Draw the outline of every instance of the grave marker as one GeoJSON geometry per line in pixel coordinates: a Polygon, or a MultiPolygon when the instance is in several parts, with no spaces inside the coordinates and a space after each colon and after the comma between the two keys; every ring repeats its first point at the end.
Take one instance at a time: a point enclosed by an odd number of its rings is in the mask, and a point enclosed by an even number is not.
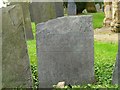
{"type": "Polygon", "coordinates": [[[33,20],[36,24],[47,21],[47,20],[56,18],[56,13],[55,4],[52,2],[32,2],[30,6],[31,11],[30,9],[31,16],[32,22],[33,20]]]}
{"type": "Polygon", "coordinates": [[[116,59],[115,67],[113,72],[112,83],[115,84],[119,84],[120,86],[120,42],[119,40],[118,53],[116,59]]]}
{"type": "MultiPolygon", "coordinates": [[[[24,20],[24,25],[26,37],[27,40],[31,40],[34,39],[33,33],[32,30],[31,21],[29,9],[30,4],[27,2],[10,2],[10,5],[20,4],[22,7],[23,14],[24,20]]],[[[12,0],[8,0],[10,1],[12,0]]]]}
{"type": "Polygon", "coordinates": [[[3,18],[2,25],[2,82],[3,88],[17,88],[15,87],[22,88],[28,88],[32,87],[32,80],[31,76],[30,63],[28,55],[27,46],[25,38],[24,26],[23,21],[24,23],[22,8],[20,5],[12,5],[2,9],[2,20],[3,18]]]}
{"type": "Polygon", "coordinates": [[[76,5],[74,1],[75,0],[68,0],[68,15],[76,15],[76,5]]]}
{"type": "Polygon", "coordinates": [[[86,16],[73,16],[63,17],[51,20],[50,20],[47,22],[41,23],[37,25],[37,30],[36,34],[37,40],[37,53],[39,65],[39,75],[40,87],[43,88],[49,88],[61,81],[65,81],[67,85],[68,84],[75,85],[83,84],[92,83],[94,79],[94,52],[93,54],[94,48],[94,41],[93,34],[92,21],[92,17],[88,15],[86,16]]]}

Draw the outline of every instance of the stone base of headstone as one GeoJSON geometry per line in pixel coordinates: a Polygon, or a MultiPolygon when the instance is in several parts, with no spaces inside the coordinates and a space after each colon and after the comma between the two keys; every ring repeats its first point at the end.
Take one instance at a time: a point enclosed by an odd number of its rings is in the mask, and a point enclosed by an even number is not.
{"type": "Polygon", "coordinates": [[[2,41],[2,87],[5,88],[28,88],[32,87],[32,79],[31,74],[30,63],[28,54],[26,41],[25,39],[24,22],[23,14],[21,5],[11,5],[11,6],[4,8],[2,8],[2,41]]]}
{"type": "Polygon", "coordinates": [[[94,40],[93,35],[92,20],[92,16],[86,15],[88,16],[68,16],[50,20],[47,22],[41,23],[37,25],[37,30],[36,34],[37,42],[37,53],[39,65],[39,74],[40,88],[49,88],[53,86],[51,85],[55,85],[59,82],[64,81],[68,86],[68,84],[73,85],[79,85],[91,83],[94,81],[94,52],[93,54],[94,48],[94,40]]]}

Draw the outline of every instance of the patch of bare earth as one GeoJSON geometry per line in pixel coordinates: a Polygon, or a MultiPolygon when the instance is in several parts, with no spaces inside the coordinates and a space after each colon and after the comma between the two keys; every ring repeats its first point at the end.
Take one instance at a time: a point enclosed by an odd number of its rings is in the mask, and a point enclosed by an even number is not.
{"type": "Polygon", "coordinates": [[[118,42],[118,33],[116,33],[112,32],[110,27],[101,27],[103,28],[95,29],[94,32],[94,36],[95,40],[101,41],[112,42],[118,42]]]}

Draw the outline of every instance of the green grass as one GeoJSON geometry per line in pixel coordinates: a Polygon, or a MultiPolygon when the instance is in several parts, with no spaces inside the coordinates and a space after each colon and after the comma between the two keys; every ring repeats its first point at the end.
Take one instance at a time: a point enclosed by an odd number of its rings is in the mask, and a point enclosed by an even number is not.
{"type": "Polygon", "coordinates": [[[104,12],[100,12],[98,13],[93,13],[81,14],[79,15],[92,15],[93,17],[93,27],[94,29],[103,27],[104,14],[104,12]]]}
{"type": "MultiPolygon", "coordinates": [[[[102,88],[109,87],[115,87],[111,85],[112,75],[114,65],[116,57],[116,55],[118,47],[117,43],[103,42],[95,41],[94,44],[94,55],[95,61],[94,59],[95,64],[94,62],[95,66],[95,76],[97,81],[96,84],[90,85],[92,87],[98,87],[96,88],[101,87],[99,88],[104,87],[102,88]]],[[[30,59],[31,63],[33,76],[35,85],[36,88],[38,84],[37,77],[38,77],[37,72],[37,64],[36,49],[36,44],[35,40],[31,40],[33,41],[28,41],[28,47],[30,59]]],[[[84,86],[80,86],[83,87],[88,87],[88,85],[84,86]]],[[[74,87],[76,87],[75,85],[74,87]]],[[[78,87],[80,87],[79,85],[78,87]]]]}
{"type": "MultiPolygon", "coordinates": [[[[112,74],[114,65],[116,57],[118,47],[117,43],[106,42],[94,41],[94,61],[95,73],[96,83],[92,84],[90,84],[82,86],[76,85],[78,86],[72,86],[75,88],[114,88],[118,86],[112,85],[111,86],[112,74]]],[[[38,79],[37,64],[38,66],[37,62],[36,47],[36,40],[34,39],[35,40],[27,41],[29,54],[30,60],[32,71],[32,75],[34,83],[34,87],[37,88],[38,86],[38,79]]],[[[94,13],[96,14],[92,14],[94,18],[93,21],[94,19],[93,23],[95,28],[102,27],[102,25],[103,13],[94,13]]],[[[35,38],[35,25],[33,22],[32,25],[34,36],[35,38]]]]}
{"type": "Polygon", "coordinates": [[[93,16],[93,25],[94,29],[103,27],[104,14],[105,13],[102,12],[98,13],[88,13],[93,16]]]}

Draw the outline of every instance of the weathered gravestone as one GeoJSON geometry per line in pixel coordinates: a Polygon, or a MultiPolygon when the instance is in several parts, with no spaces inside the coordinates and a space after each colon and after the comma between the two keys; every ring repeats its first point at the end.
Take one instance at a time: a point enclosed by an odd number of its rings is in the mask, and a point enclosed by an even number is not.
{"type": "Polygon", "coordinates": [[[36,24],[47,21],[47,20],[56,18],[56,14],[55,3],[53,2],[32,2],[30,6],[31,11],[30,9],[31,16],[32,22],[33,20],[36,24]]]}
{"type": "Polygon", "coordinates": [[[64,16],[64,10],[63,3],[61,2],[55,2],[56,15],[56,17],[60,17],[64,16]]]}
{"type": "MultiPolygon", "coordinates": [[[[31,21],[29,9],[29,3],[27,2],[10,2],[10,5],[20,4],[22,7],[23,14],[24,18],[24,24],[25,32],[27,40],[31,40],[34,39],[33,33],[32,30],[31,21]]],[[[10,0],[8,1],[13,1],[11,0],[10,0]]]]}
{"type": "Polygon", "coordinates": [[[76,5],[74,1],[75,0],[68,0],[68,15],[76,15],[76,5]]]}
{"type": "Polygon", "coordinates": [[[2,89],[2,9],[0,7],[0,90],[2,89]]]}
{"type": "Polygon", "coordinates": [[[94,55],[93,50],[94,52],[94,47],[93,40],[94,42],[93,36],[92,21],[92,17],[90,16],[70,16],[66,17],[63,17],[51,20],[50,20],[47,22],[38,24],[37,27],[36,38],[37,36],[37,52],[39,65],[39,75],[40,87],[42,88],[47,87],[51,87],[56,84],[60,81],[65,81],[67,85],[68,84],[74,85],[81,84],[91,83],[94,79],[94,55]]]}
{"type": "Polygon", "coordinates": [[[3,88],[15,88],[17,87],[28,88],[32,86],[32,80],[31,75],[30,64],[28,55],[27,46],[25,38],[24,28],[23,21],[23,16],[22,9],[20,5],[13,5],[2,9],[2,42],[2,82],[3,88]]]}
{"type": "Polygon", "coordinates": [[[119,43],[119,45],[118,49],[119,47],[117,56],[116,61],[116,62],[113,74],[112,81],[113,84],[119,84],[120,86],[120,40],[119,43]]]}
{"type": "Polygon", "coordinates": [[[102,11],[100,9],[100,5],[98,4],[95,5],[97,12],[98,12],[102,11]]]}

